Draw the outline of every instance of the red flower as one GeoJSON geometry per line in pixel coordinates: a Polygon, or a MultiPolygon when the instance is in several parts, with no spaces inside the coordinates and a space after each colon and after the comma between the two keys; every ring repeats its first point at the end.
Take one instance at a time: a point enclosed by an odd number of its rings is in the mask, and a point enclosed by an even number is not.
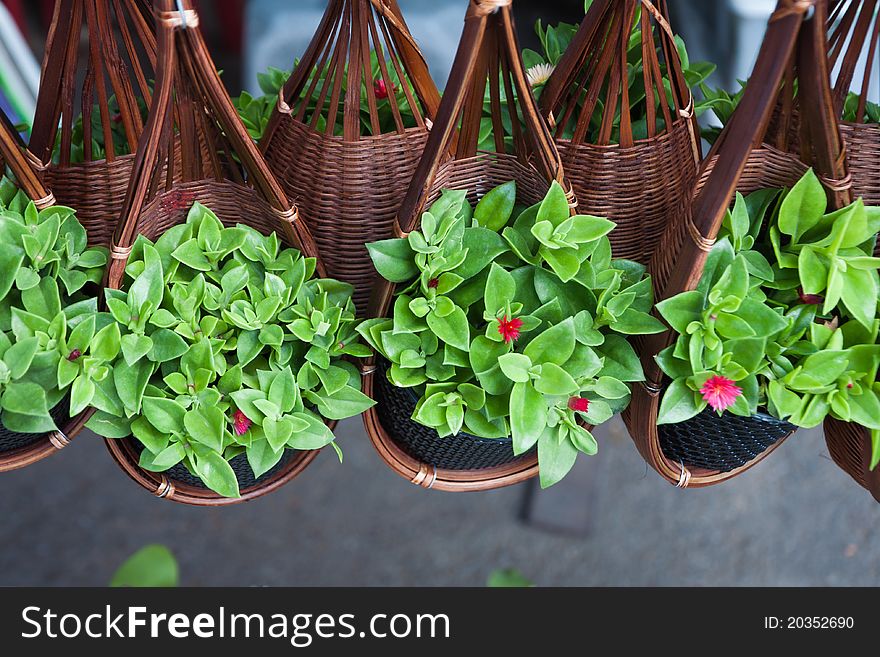
{"type": "Polygon", "coordinates": [[[236,435],[240,436],[244,434],[248,431],[252,424],[251,420],[239,409],[235,411],[233,418],[233,428],[236,435]]]}
{"type": "Polygon", "coordinates": [[[433,278],[429,280],[428,284],[428,288],[436,289],[439,285],[439,279],[437,278],[433,278]]]}
{"type": "Polygon", "coordinates": [[[708,379],[700,390],[703,398],[714,411],[721,411],[725,410],[734,404],[736,400],[742,393],[742,389],[735,385],[733,381],[723,376],[713,376],[708,379]]]}
{"type": "MultiPolygon", "coordinates": [[[[374,81],[374,91],[377,99],[382,100],[387,99],[389,95],[389,91],[384,79],[379,78],[374,81]]],[[[395,87],[392,82],[391,89],[391,93],[394,93],[395,87]]]]}
{"type": "Polygon", "coordinates": [[[74,362],[80,358],[82,354],[80,350],[78,349],[73,349],[70,353],[67,358],[70,362],[74,362]]]}
{"type": "Polygon", "coordinates": [[[523,323],[521,319],[516,318],[508,320],[506,314],[499,322],[498,332],[502,336],[504,341],[509,344],[518,339],[523,323]]]}
{"type": "Polygon", "coordinates": [[[823,303],[825,298],[820,295],[812,294],[805,294],[800,286],[798,289],[798,295],[802,303],[809,305],[818,305],[823,303]]]}
{"type": "Polygon", "coordinates": [[[571,397],[568,402],[568,408],[573,411],[587,413],[589,409],[589,400],[585,398],[579,397],[571,397]]]}

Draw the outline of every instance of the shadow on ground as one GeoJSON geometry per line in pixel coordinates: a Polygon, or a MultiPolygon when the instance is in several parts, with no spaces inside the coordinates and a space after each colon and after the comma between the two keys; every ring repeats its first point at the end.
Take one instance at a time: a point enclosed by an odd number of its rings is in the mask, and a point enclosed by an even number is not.
{"type": "Polygon", "coordinates": [[[0,475],[0,585],[104,585],[120,562],[145,543],[166,543],[180,559],[183,585],[217,585],[483,585],[490,570],[513,566],[540,585],[880,585],[880,545],[874,523],[880,519],[880,507],[829,460],[821,434],[802,430],[765,463],[726,485],[706,490],[680,491],[662,481],[643,464],[619,423],[602,433],[600,456],[580,464],[577,472],[556,491],[529,493],[527,485],[488,493],[458,495],[424,491],[395,476],[376,456],[358,421],[347,421],[339,429],[346,462],[340,466],[332,453],[323,453],[301,477],[273,496],[234,508],[211,510],[189,508],[156,499],[130,481],[112,462],[98,438],[84,433],[67,450],[27,470],[0,475]],[[523,522],[523,508],[531,509],[530,522],[523,522]],[[544,529],[567,526],[567,533],[544,529]]]}

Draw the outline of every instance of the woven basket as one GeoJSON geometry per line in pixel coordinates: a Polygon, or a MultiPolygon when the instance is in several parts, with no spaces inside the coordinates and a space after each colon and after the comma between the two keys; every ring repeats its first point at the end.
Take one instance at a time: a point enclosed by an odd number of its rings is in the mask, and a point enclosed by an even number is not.
{"type": "Polygon", "coordinates": [[[568,49],[542,91],[540,103],[543,112],[553,126],[565,169],[579,202],[579,211],[612,219],[618,226],[609,236],[615,256],[648,263],[672,215],[689,211],[691,194],[696,183],[701,155],[693,98],[682,73],[681,63],[668,19],[666,0],[595,0],[568,49]],[[660,109],[648,104],[647,138],[634,140],[630,106],[628,68],[619,64],[625,56],[638,9],[641,14],[634,31],[642,35],[644,68],[643,85],[660,99],[660,109]],[[589,129],[602,90],[609,90],[599,132],[589,129]],[[620,139],[612,143],[612,123],[616,114],[620,115],[620,139]],[[671,99],[664,89],[668,85],[671,99]]]}
{"type": "MultiPolygon", "coordinates": [[[[484,0],[470,0],[464,30],[447,88],[424,153],[400,209],[394,234],[402,236],[418,228],[422,211],[446,189],[468,190],[471,203],[493,188],[510,180],[517,181],[519,201],[528,204],[539,203],[554,180],[565,183],[558,152],[547,127],[540,115],[525,76],[510,4],[484,0]],[[514,126],[514,152],[504,152],[502,103],[492,103],[492,118],[498,153],[477,152],[486,83],[492,98],[498,99],[503,84],[508,99],[516,97],[518,101],[508,107],[519,115],[511,117],[509,125],[514,126]]],[[[454,451],[456,463],[466,468],[441,467],[441,463],[413,456],[416,439],[412,432],[426,433],[423,426],[416,429],[406,422],[413,411],[391,406],[398,403],[375,365],[368,363],[364,370],[364,391],[378,402],[363,415],[367,432],[381,457],[397,474],[422,487],[448,491],[484,491],[518,483],[538,474],[537,456],[533,453],[504,463],[478,468],[484,446],[469,436],[462,435],[441,439],[449,442],[448,450],[434,450],[434,456],[454,451]]],[[[395,286],[384,281],[376,287],[371,304],[371,316],[387,316],[393,302],[395,286]]],[[[428,442],[440,440],[436,433],[428,442]]]]}
{"type": "MultiPolygon", "coordinates": [[[[134,173],[125,200],[123,214],[114,238],[108,275],[108,287],[118,289],[123,281],[127,258],[138,233],[154,240],[169,228],[184,221],[194,200],[209,206],[225,225],[246,224],[266,234],[275,231],[286,245],[297,248],[307,257],[316,257],[315,244],[243,126],[212,62],[198,27],[198,15],[186,0],[183,13],[175,10],[175,0],[158,0],[156,13],[158,46],[156,91],[134,164],[134,173]],[[178,175],[171,159],[175,132],[179,134],[181,163],[178,175]],[[205,159],[205,144],[209,144],[210,157],[205,159]]],[[[195,481],[185,468],[158,474],[142,470],[138,464],[141,447],[134,438],[105,440],[112,457],[133,480],[160,498],[197,506],[223,506],[251,500],[273,491],[296,477],[317,456],[317,451],[292,451],[277,467],[255,481],[245,466],[237,469],[241,498],[224,498],[195,481]]],[[[318,262],[318,271],[323,276],[323,267],[318,262]]]]}
{"type": "MultiPolygon", "coordinates": [[[[863,197],[867,205],[880,205],[880,125],[871,122],[864,109],[871,90],[869,83],[876,85],[877,73],[874,66],[880,44],[880,4],[875,0],[828,0],[829,14],[826,24],[828,35],[828,67],[832,74],[834,107],[839,117],[843,117],[848,97],[857,73],[863,81],[857,95],[858,103],[856,113],[859,121],[841,121],[840,130],[845,142],[847,167],[852,179],[852,189],[855,197],[863,197]]],[[[780,104],[770,128],[768,141],[781,150],[801,153],[801,144],[798,133],[799,121],[799,102],[797,98],[786,97],[787,106],[780,104]]]]}
{"type": "Polygon", "coordinates": [[[61,204],[75,208],[79,219],[96,242],[109,243],[119,216],[131,176],[135,149],[144,126],[139,101],[149,106],[156,48],[149,0],[57,0],[42,67],[33,131],[29,146],[40,167],[42,178],[61,204]],[[104,138],[106,155],[103,159],[92,151],[92,124],[95,105],[99,108],[100,136],[104,138]],[[81,162],[72,162],[71,134],[78,117],[83,123],[83,154],[81,162]],[[110,96],[117,98],[119,114],[111,115],[108,104],[110,96]],[[87,35],[87,53],[81,58],[83,34],[87,35]],[[121,126],[124,137],[113,135],[113,126],[121,126]],[[117,148],[127,154],[116,155],[117,148]]]}
{"type": "MultiPolygon", "coordinates": [[[[54,454],[68,445],[79,432],[92,412],[88,410],[73,418],[69,417],[69,404],[64,400],[49,413],[60,430],[45,434],[22,434],[8,431],[0,425],[0,472],[23,468],[54,454]]],[[[4,169],[3,163],[12,171],[18,185],[34,202],[39,210],[57,203],[55,197],[44,186],[18,134],[5,114],[0,111],[0,170],[4,169]]],[[[89,230],[88,235],[89,245],[108,244],[89,230]]]]}
{"type": "Polygon", "coordinates": [[[396,0],[329,0],[325,15],[309,47],[280,94],[277,105],[261,143],[270,165],[289,196],[300,208],[317,241],[329,275],[355,285],[355,302],[360,312],[365,312],[376,275],[364,244],[392,237],[394,218],[423,151],[430,125],[439,104],[439,93],[429,75],[427,65],[407,27],[396,0]],[[377,54],[380,64],[380,77],[387,91],[393,89],[392,75],[409,82],[399,85],[399,93],[389,93],[386,101],[377,97],[370,64],[371,53],[377,54]],[[377,104],[387,102],[394,118],[394,126],[380,126],[377,104]],[[416,125],[406,126],[400,112],[411,112],[416,125]],[[367,102],[369,118],[361,117],[361,99],[367,102]],[[319,96],[318,107],[310,107],[308,101],[316,92],[319,96]],[[337,117],[342,121],[343,135],[336,134],[337,117]],[[362,122],[369,125],[369,136],[362,135],[362,122]],[[328,70],[322,81],[313,73],[328,70]],[[328,127],[319,130],[322,119],[328,127]]]}
{"type": "MultiPolygon", "coordinates": [[[[806,102],[800,127],[802,143],[812,145],[808,156],[827,183],[832,206],[841,207],[849,201],[842,146],[834,111],[826,60],[824,27],[828,9],[825,0],[818,0],[813,13],[806,4],[792,0],[780,0],[770,22],[754,71],[742,102],[706,160],[693,206],[693,221],[672,219],[651,265],[660,300],[697,287],[705,262],[735,191],[746,193],[755,189],[792,186],[808,168],[793,155],[768,146],[757,147],[764,139],[774,112],[781,105],[791,107],[791,102],[779,101],[781,84],[787,71],[797,71],[799,93],[806,102]]],[[[764,414],[746,418],[705,414],[674,427],[658,427],[656,422],[665,381],[654,356],[674,342],[674,335],[670,332],[642,340],[642,359],[648,383],[634,388],[632,404],[623,417],[635,444],[649,465],[668,481],[680,487],[701,487],[723,482],[747,470],[775,450],[795,428],[779,421],[770,424],[764,414]],[[742,449],[744,437],[752,453],[742,449]]],[[[790,93],[792,84],[782,88],[790,93]]]]}

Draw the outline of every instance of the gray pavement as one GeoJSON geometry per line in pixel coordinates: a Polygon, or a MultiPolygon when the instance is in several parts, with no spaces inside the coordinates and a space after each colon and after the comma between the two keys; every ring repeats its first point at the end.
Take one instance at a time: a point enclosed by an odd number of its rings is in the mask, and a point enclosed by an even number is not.
{"type": "Polygon", "coordinates": [[[346,459],[342,466],[331,453],[322,454],[301,477],[271,497],[237,507],[217,510],[194,509],[155,499],[130,481],[112,462],[98,438],[86,433],[60,454],[29,469],[0,476],[0,585],[105,585],[118,564],[143,544],[166,543],[179,558],[183,585],[402,585],[406,586],[483,585],[492,569],[514,567],[540,585],[880,585],[880,507],[831,462],[819,432],[800,432],[759,467],[729,483],[708,490],[678,491],[647,470],[619,423],[602,432],[600,455],[580,466],[575,476],[550,493],[536,492],[530,507],[544,526],[576,520],[589,534],[550,532],[520,520],[528,489],[523,486],[488,493],[460,495],[423,491],[398,478],[377,458],[358,421],[348,421],[339,428],[346,459]]]}

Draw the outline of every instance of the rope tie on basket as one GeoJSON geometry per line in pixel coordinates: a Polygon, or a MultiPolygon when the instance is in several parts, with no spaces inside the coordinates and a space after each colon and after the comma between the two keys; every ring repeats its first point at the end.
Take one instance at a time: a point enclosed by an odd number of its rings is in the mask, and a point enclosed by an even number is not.
{"type": "Polygon", "coordinates": [[[60,450],[66,447],[70,444],[70,439],[60,430],[58,430],[49,435],[49,440],[50,442],[56,450],[60,450]]]}
{"type": "Polygon", "coordinates": [[[294,206],[285,210],[280,210],[274,207],[273,210],[278,217],[283,221],[292,224],[296,223],[299,219],[298,210],[296,206],[294,206]]]}
{"type": "Polygon", "coordinates": [[[49,192],[47,195],[39,199],[34,199],[33,201],[38,210],[41,210],[56,204],[56,199],[53,193],[49,192]]]}
{"type": "Polygon", "coordinates": [[[647,381],[640,383],[649,395],[654,396],[658,395],[662,390],[661,385],[647,381]]]}
{"type": "Polygon", "coordinates": [[[683,462],[679,461],[681,471],[678,483],[677,482],[676,487],[680,489],[684,489],[688,487],[691,478],[691,474],[689,470],[683,465],[683,462]]]}
{"type": "Polygon", "coordinates": [[[49,168],[47,164],[44,163],[29,150],[24,148],[23,152],[26,159],[32,168],[36,171],[45,171],[49,168]]]}
{"type": "Polygon", "coordinates": [[[361,373],[362,377],[370,376],[376,372],[377,368],[376,364],[368,365],[364,364],[361,368],[361,373]]]}
{"type": "Polygon", "coordinates": [[[836,192],[845,192],[852,189],[853,180],[852,176],[849,172],[843,179],[836,179],[820,175],[819,178],[824,186],[831,191],[836,192]]]}
{"type": "Polygon", "coordinates": [[[175,490],[174,485],[164,476],[162,476],[161,483],[157,487],[154,493],[156,497],[169,499],[174,496],[175,490]]]}
{"type": "Polygon", "coordinates": [[[277,103],[277,108],[280,113],[291,115],[292,113],[292,108],[286,101],[284,97],[284,91],[283,87],[279,91],[277,103]]]}
{"type": "Polygon", "coordinates": [[[566,193],[566,197],[568,201],[569,208],[572,210],[577,210],[579,203],[572,185],[569,183],[569,188],[566,193]]]}
{"type": "Polygon", "coordinates": [[[689,235],[696,246],[701,250],[707,252],[711,251],[715,243],[715,239],[705,238],[694,223],[692,219],[687,220],[687,227],[689,235]]]}
{"type": "Polygon", "coordinates": [[[419,471],[411,481],[412,483],[428,489],[432,489],[437,479],[437,471],[435,466],[422,463],[420,466],[419,471]],[[429,474],[431,475],[430,482],[428,482],[429,474]]]}
{"type": "Polygon", "coordinates": [[[111,244],[110,253],[110,257],[115,260],[127,260],[132,252],[132,246],[122,246],[115,244],[111,244]]]}
{"type": "Polygon", "coordinates": [[[697,165],[699,168],[701,157],[698,145],[700,142],[700,137],[696,134],[693,120],[695,105],[694,96],[689,89],[689,100],[687,106],[683,109],[679,110],[679,114],[686,122],[692,147],[692,154],[697,165]]]}
{"type": "Polygon", "coordinates": [[[199,18],[197,12],[192,9],[184,9],[182,0],[176,0],[177,11],[167,11],[159,12],[157,19],[167,26],[173,29],[179,28],[185,30],[189,27],[197,27],[199,24],[199,18]]]}
{"type": "Polygon", "coordinates": [[[770,22],[778,21],[793,15],[799,15],[806,14],[808,19],[814,10],[815,0],[786,0],[770,17],[770,22]]]}
{"type": "Polygon", "coordinates": [[[471,5],[469,11],[469,15],[480,17],[484,17],[497,12],[502,8],[511,5],[511,0],[471,0],[471,5]]]}
{"type": "Polygon", "coordinates": [[[393,226],[393,233],[396,238],[403,239],[408,239],[409,233],[403,231],[400,225],[399,218],[395,218],[393,226]]]}

